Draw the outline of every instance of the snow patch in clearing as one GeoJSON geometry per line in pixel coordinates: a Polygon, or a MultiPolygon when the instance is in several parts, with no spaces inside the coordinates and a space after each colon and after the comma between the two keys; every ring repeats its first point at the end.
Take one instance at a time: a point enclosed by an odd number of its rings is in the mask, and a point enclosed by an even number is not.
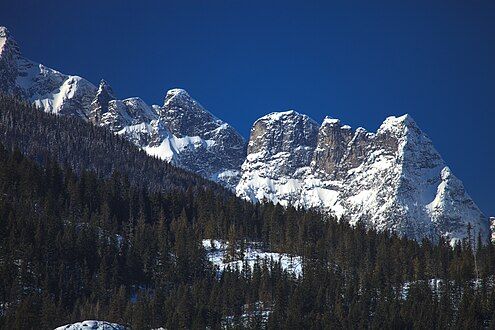
{"type": "Polygon", "coordinates": [[[58,327],[53,330],[124,330],[129,329],[121,325],[104,321],[92,320],[87,320],[85,321],[79,322],[58,327]]]}
{"type": "MultiPolygon", "coordinates": [[[[299,256],[295,256],[279,253],[262,251],[257,243],[253,242],[245,242],[244,259],[231,261],[227,260],[226,255],[229,243],[225,241],[219,240],[203,239],[202,244],[207,253],[208,260],[217,268],[219,272],[223,272],[226,269],[237,269],[242,270],[245,263],[252,270],[257,262],[262,263],[279,262],[282,269],[298,277],[302,276],[302,258],[299,256]]],[[[236,251],[240,253],[240,249],[236,251]]]]}

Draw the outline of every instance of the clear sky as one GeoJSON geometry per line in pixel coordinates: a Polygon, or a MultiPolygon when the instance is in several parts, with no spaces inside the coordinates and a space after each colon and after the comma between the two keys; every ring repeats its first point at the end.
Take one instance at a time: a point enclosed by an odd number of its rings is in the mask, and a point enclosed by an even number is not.
{"type": "Polygon", "coordinates": [[[233,125],[247,138],[253,120],[269,112],[294,109],[319,121],[326,115],[339,118],[346,124],[374,131],[387,116],[409,113],[429,136],[453,171],[465,184],[467,190],[487,215],[495,214],[495,1],[393,1],[383,3],[346,1],[199,1],[110,1],[0,1],[0,25],[7,26],[18,42],[25,56],[66,73],[80,75],[96,84],[103,77],[111,84],[118,97],[141,96],[147,103],[162,104],[166,89],[182,87],[215,115],[233,125]]]}

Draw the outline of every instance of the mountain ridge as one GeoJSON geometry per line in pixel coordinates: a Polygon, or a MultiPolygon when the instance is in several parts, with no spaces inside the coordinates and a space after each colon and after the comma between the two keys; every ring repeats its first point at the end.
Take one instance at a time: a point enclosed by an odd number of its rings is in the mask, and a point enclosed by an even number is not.
{"type": "Polygon", "coordinates": [[[163,105],[149,105],[137,96],[120,100],[116,97],[116,93],[106,81],[102,79],[98,87],[78,76],[64,74],[23,57],[18,45],[6,28],[2,27],[0,31],[0,72],[2,76],[0,88],[3,92],[16,95],[28,100],[46,112],[77,117],[96,125],[106,127],[111,131],[129,140],[149,154],[207,178],[219,182],[232,190],[237,180],[244,151],[244,139],[234,128],[219,119],[205,109],[184,90],[177,88],[171,89],[166,93],[163,105]]]}
{"type": "Polygon", "coordinates": [[[467,193],[461,181],[455,177],[434,147],[430,139],[424,134],[410,115],[392,116],[385,119],[376,132],[369,132],[360,127],[354,131],[347,125],[342,125],[340,120],[328,117],[320,124],[306,116],[293,111],[273,113],[255,122],[252,129],[246,160],[243,165],[241,180],[236,188],[237,195],[254,202],[267,200],[285,205],[325,210],[354,224],[361,222],[376,229],[390,231],[420,240],[426,237],[435,240],[442,236],[453,244],[467,235],[468,223],[476,235],[487,238],[489,234],[487,219],[467,193]]]}
{"type": "Polygon", "coordinates": [[[153,156],[217,182],[234,191],[238,196],[253,202],[267,201],[329,212],[352,223],[362,222],[377,229],[393,231],[416,239],[444,237],[454,242],[466,236],[468,222],[482,237],[488,237],[488,221],[465,190],[461,182],[451,172],[429,139],[420,129],[410,115],[388,117],[374,133],[359,127],[354,130],[337,119],[326,116],[320,124],[308,116],[292,110],[267,114],[254,122],[248,142],[232,127],[213,115],[183,89],[174,88],[167,91],[162,105],[149,105],[138,97],[118,99],[111,86],[103,78],[97,86],[78,76],[64,74],[22,57],[19,47],[6,28],[2,27],[0,31],[0,90],[23,97],[46,112],[79,118],[110,130],[153,156]]]}

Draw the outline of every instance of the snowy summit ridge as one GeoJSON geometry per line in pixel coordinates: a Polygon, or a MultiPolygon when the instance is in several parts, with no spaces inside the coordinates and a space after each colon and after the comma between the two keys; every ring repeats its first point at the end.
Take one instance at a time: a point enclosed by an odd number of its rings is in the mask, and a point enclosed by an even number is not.
{"type": "Polygon", "coordinates": [[[361,127],[354,130],[336,118],[326,117],[321,124],[307,116],[293,110],[271,113],[256,120],[253,125],[247,145],[242,137],[233,127],[214,116],[182,89],[176,88],[167,91],[162,105],[148,105],[138,97],[119,99],[109,84],[103,79],[97,86],[78,76],[64,74],[23,57],[17,44],[5,27],[0,27],[0,91],[27,99],[46,112],[77,117],[107,129],[129,140],[147,153],[222,184],[241,197],[254,202],[268,201],[327,212],[353,224],[361,222],[370,227],[395,232],[415,239],[444,237],[452,242],[467,236],[468,223],[473,229],[473,234],[489,237],[488,221],[465,190],[461,181],[454,176],[432,144],[410,115],[388,117],[374,134],[361,127]]]}

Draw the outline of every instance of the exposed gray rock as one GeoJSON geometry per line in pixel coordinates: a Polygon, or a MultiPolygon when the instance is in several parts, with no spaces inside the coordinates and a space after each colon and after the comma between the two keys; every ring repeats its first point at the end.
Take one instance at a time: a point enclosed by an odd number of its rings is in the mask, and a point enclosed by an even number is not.
{"type": "Polygon", "coordinates": [[[331,176],[335,176],[337,173],[339,168],[347,155],[348,146],[352,138],[353,133],[350,126],[342,126],[339,120],[327,117],[324,120],[318,132],[318,139],[311,166],[331,176]]]}
{"type": "Polygon", "coordinates": [[[313,120],[306,115],[302,115],[294,111],[288,111],[265,116],[259,119],[253,124],[248,145],[248,154],[254,156],[261,161],[270,158],[276,158],[278,174],[284,175],[293,176],[299,168],[304,167],[309,165],[312,159],[314,148],[317,138],[319,125],[313,120]]]}

